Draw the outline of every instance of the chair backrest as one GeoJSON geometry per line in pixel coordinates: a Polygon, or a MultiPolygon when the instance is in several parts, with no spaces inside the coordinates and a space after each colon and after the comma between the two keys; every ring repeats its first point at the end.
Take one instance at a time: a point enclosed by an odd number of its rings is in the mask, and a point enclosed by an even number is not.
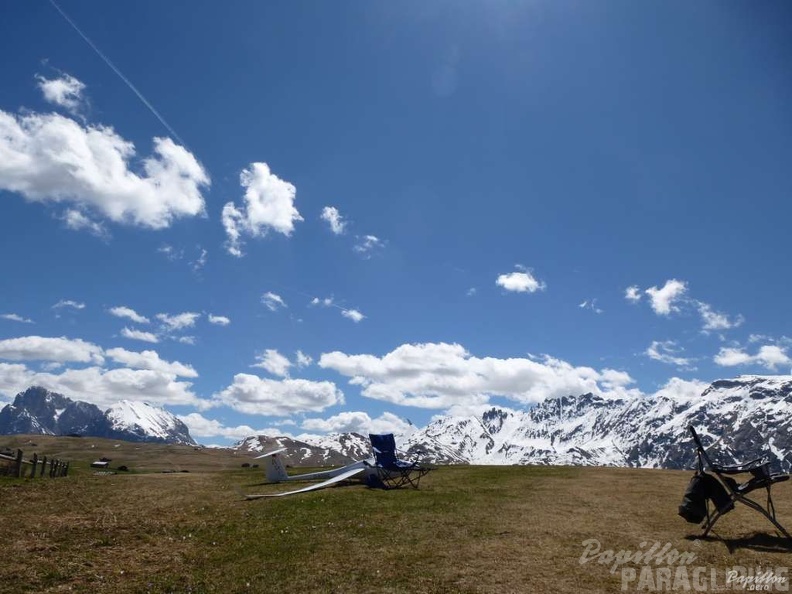
{"type": "Polygon", "coordinates": [[[712,462],[707,453],[694,427],[690,424],[689,429],[691,433],[697,449],[698,465],[699,471],[703,471],[703,466],[702,461],[706,463],[709,468],[715,470],[715,466],[712,462]]]}
{"type": "Polygon", "coordinates": [[[396,459],[396,448],[394,435],[391,433],[387,434],[369,434],[370,440],[377,463],[382,464],[388,464],[394,462],[396,459]]]}

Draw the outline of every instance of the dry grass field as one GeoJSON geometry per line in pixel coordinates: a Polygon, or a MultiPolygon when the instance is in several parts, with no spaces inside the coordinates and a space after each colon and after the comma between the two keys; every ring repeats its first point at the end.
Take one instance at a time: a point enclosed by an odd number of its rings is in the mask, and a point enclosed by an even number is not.
{"type": "MultiPolygon", "coordinates": [[[[283,498],[244,501],[240,494],[276,491],[283,486],[263,484],[260,470],[240,468],[249,459],[224,451],[38,436],[0,438],[0,448],[9,445],[73,460],[70,477],[54,479],[0,479],[0,539],[3,557],[0,567],[0,592],[130,592],[206,592],[321,593],[328,592],[447,593],[622,592],[623,573],[595,560],[581,563],[585,540],[597,539],[603,549],[644,551],[656,542],[696,557],[686,568],[704,567],[707,575],[698,582],[707,592],[725,584],[725,572],[734,566],[772,568],[792,566],[792,550],[760,515],[740,507],[719,522],[717,537],[706,541],[688,538],[699,530],[678,517],[676,511],[690,473],[652,470],[556,467],[443,467],[423,478],[421,490],[382,491],[355,484],[283,498]],[[133,472],[94,476],[88,463],[104,454],[133,472]],[[190,470],[164,474],[160,470],[190,470]],[[32,438],[38,447],[23,444],[32,438]]],[[[792,528],[792,484],[784,483],[774,489],[780,522],[792,528]]],[[[629,580],[624,591],[674,591],[660,579],[650,585],[629,580]]],[[[639,574],[643,565],[628,562],[623,566],[639,574]]]]}

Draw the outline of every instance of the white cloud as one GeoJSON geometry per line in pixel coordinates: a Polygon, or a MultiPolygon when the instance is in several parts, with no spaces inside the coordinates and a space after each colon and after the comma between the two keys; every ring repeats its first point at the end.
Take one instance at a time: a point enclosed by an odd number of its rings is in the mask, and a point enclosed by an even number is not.
{"type": "Polygon", "coordinates": [[[168,244],[164,244],[157,249],[158,252],[164,254],[167,259],[172,262],[180,260],[184,257],[184,252],[168,244]]]}
{"type": "Polygon", "coordinates": [[[186,336],[172,337],[171,338],[182,344],[194,345],[198,342],[195,336],[190,336],[184,335],[186,336]]]}
{"type": "Polygon", "coordinates": [[[287,307],[283,299],[278,295],[272,292],[268,292],[263,295],[261,299],[263,304],[271,311],[277,311],[278,309],[287,307]]]}
{"type": "Polygon", "coordinates": [[[254,375],[240,373],[235,375],[233,383],[215,396],[216,403],[225,405],[247,414],[285,416],[305,412],[318,412],[332,406],[344,403],[343,395],[332,382],[325,381],[317,382],[300,379],[288,379],[278,380],[264,379],[254,375]]]}
{"type": "Polygon", "coordinates": [[[176,376],[192,378],[198,377],[198,374],[192,366],[177,362],[169,362],[161,359],[156,351],[151,350],[147,350],[140,352],[135,352],[120,348],[114,348],[106,351],[105,355],[117,363],[136,369],[146,369],[176,376]]]}
{"type": "Polygon", "coordinates": [[[217,420],[209,419],[198,413],[191,413],[187,415],[178,415],[178,418],[187,425],[191,435],[194,437],[221,437],[233,439],[243,439],[249,436],[262,434],[271,430],[256,430],[247,425],[242,425],[234,427],[225,426],[217,420]]]}
{"type": "Polygon", "coordinates": [[[134,310],[126,306],[117,306],[109,309],[108,312],[112,315],[120,318],[124,318],[140,324],[146,324],[151,321],[147,318],[139,314],[134,310]]]}
{"type": "Polygon", "coordinates": [[[661,289],[654,286],[644,292],[649,296],[651,306],[656,314],[666,316],[673,312],[679,311],[679,307],[675,304],[684,296],[687,290],[687,286],[686,282],[673,279],[669,279],[661,289]]]}
{"type": "Polygon", "coordinates": [[[545,289],[547,284],[536,279],[533,275],[531,271],[521,266],[518,266],[519,271],[499,275],[495,284],[510,292],[529,293],[533,293],[545,289]]]}
{"type": "Polygon", "coordinates": [[[633,392],[625,389],[625,384],[633,381],[626,374],[618,375],[612,370],[600,372],[588,367],[575,367],[565,361],[545,356],[541,361],[525,358],[500,359],[488,357],[482,358],[474,357],[459,344],[429,343],[425,344],[404,344],[381,358],[370,354],[348,355],[339,351],[322,354],[319,363],[320,367],[334,370],[350,378],[350,384],[362,386],[362,394],[367,397],[396,404],[426,408],[448,408],[454,405],[473,406],[488,403],[490,396],[500,396],[522,403],[534,403],[550,397],[591,392],[605,396],[622,396],[633,392]],[[597,382],[608,382],[609,387],[603,389],[597,382]]]}
{"type": "Polygon", "coordinates": [[[53,305],[51,309],[59,309],[67,307],[72,309],[81,310],[87,306],[83,303],[70,300],[61,300],[53,305]]]}
{"type": "Polygon", "coordinates": [[[356,412],[344,412],[326,419],[314,418],[305,419],[300,427],[307,431],[315,431],[323,433],[341,433],[354,432],[365,435],[369,433],[404,433],[410,431],[410,424],[406,421],[391,413],[383,413],[380,417],[373,419],[365,412],[354,411],[356,412]]]}
{"type": "Polygon", "coordinates": [[[703,392],[709,387],[709,383],[696,380],[684,380],[679,378],[673,377],[663,386],[651,396],[658,397],[668,397],[679,403],[680,399],[698,400],[703,392]]]}
{"type": "Polygon", "coordinates": [[[629,287],[625,291],[625,299],[633,303],[638,303],[641,299],[640,287],[634,285],[629,287]]]}
{"type": "Polygon", "coordinates": [[[340,235],[344,233],[347,224],[336,207],[328,206],[323,208],[320,218],[328,223],[332,232],[336,235],[340,235]]]}
{"type": "Polygon", "coordinates": [[[83,93],[86,85],[74,77],[64,73],[60,78],[52,79],[48,79],[40,75],[36,76],[39,87],[43,93],[45,99],[49,102],[64,108],[74,114],[78,113],[84,102],[83,93]]]}
{"type": "Polygon", "coordinates": [[[361,237],[357,237],[358,243],[354,246],[353,250],[366,258],[371,257],[372,253],[385,247],[384,241],[373,235],[366,235],[361,237]]]}
{"type": "Polygon", "coordinates": [[[103,364],[104,360],[102,349],[98,346],[80,339],[70,339],[65,337],[55,338],[35,336],[26,336],[10,339],[0,340],[0,359],[19,361],[32,360],[50,361],[63,363],[69,362],[103,364]]]}
{"type": "Polygon", "coordinates": [[[208,257],[208,250],[199,247],[200,253],[197,259],[189,263],[193,272],[199,272],[206,264],[208,257]]]}
{"type": "Polygon", "coordinates": [[[259,367],[264,369],[274,375],[282,377],[287,377],[289,373],[289,369],[292,365],[288,358],[282,355],[275,349],[267,349],[262,353],[255,356],[258,362],[251,367],[259,367]]]}
{"type": "Polygon", "coordinates": [[[312,306],[333,307],[331,306],[339,307],[335,303],[333,298],[331,297],[320,299],[318,297],[314,297],[309,304],[312,306]]]}
{"type": "Polygon", "coordinates": [[[31,324],[34,323],[32,319],[25,318],[15,313],[8,314],[4,314],[0,315],[0,318],[12,321],[31,324]]]}
{"type": "Polygon", "coordinates": [[[585,300],[577,306],[582,309],[587,309],[592,311],[597,314],[601,314],[605,311],[596,306],[596,299],[590,300],[585,300]]]}
{"type": "Polygon", "coordinates": [[[226,326],[230,324],[231,320],[225,316],[209,314],[208,317],[208,321],[213,324],[217,325],[226,326]]]}
{"type": "Polygon", "coordinates": [[[731,320],[726,314],[714,311],[710,305],[699,301],[696,304],[703,323],[702,331],[713,331],[726,330],[738,327],[744,322],[744,318],[740,314],[731,320]]]}
{"type": "Polygon", "coordinates": [[[356,309],[344,309],[341,311],[341,315],[351,320],[356,323],[358,323],[364,319],[365,317],[361,312],[356,309]]]}
{"type": "Polygon", "coordinates": [[[300,349],[296,353],[296,364],[298,368],[306,367],[312,364],[313,360],[310,356],[304,353],[300,349]]]}
{"type": "Polygon", "coordinates": [[[154,155],[133,163],[135,152],[134,144],[121,138],[111,127],[82,125],[62,115],[29,113],[18,116],[0,110],[0,188],[20,194],[30,202],[70,203],[79,212],[91,211],[117,223],[159,229],[169,227],[175,218],[201,215],[205,212],[201,188],[210,186],[209,177],[192,154],[168,138],[154,138],[154,155]]]}
{"type": "Polygon", "coordinates": [[[679,356],[678,355],[683,349],[674,341],[653,341],[644,353],[653,360],[672,365],[685,368],[690,368],[692,359],[679,356]]]}
{"type": "Polygon", "coordinates": [[[184,312],[184,313],[173,315],[162,313],[157,314],[156,318],[162,322],[163,328],[169,331],[180,331],[185,329],[194,327],[197,319],[200,318],[201,314],[193,312],[184,312]]]}
{"type": "Polygon", "coordinates": [[[80,369],[67,369],[59,374],[36,372],[20,364],[11,365],[0,363],[0,389],[7,395],[11,396],[33,385],[38,385],[72,398],[93,403],[101,407],[106,407],[123,399],[140,400],[156,405],[191,405],[202,409],[207,407],[208,403],[199,399],[191,390],[191,383],[178,381],[173,374],[145,369],[136,370],[125,368],[106,370],[99,367],[91,367],[80,369]]]}
{"type": "Polygon", "coordinates": [[[121,330],[121,335],[126,338],[151,343],[159,343],[159,339],[157,335],[153,333],[142,331],[135,329],[131,329],[126,327],[121,330]]]}
{"type": "Polygon", "coordinates": [[[719,365],[728,367],[742,365],[760,365],[765,368],[771,370],[775,370],[779,365],[787,366],[792,364],[792,359],[786,353],[786,349],[777,345],[762,345],[755,355],[750,355],[740,348],[721,348],[719,352],[714,358],[714,362],[719,365]]]}
{"type": "Polygon", "coordinates": [[[477,293],[477,288],[473,287],[472,287],[467,290],[466,295],[470,297],[475,296],[477,293]]]}
{"type": "Polygon", "coordinates": [[[243,255],[241,250],[243,233],[255,238],[266,236],[269,231],[273,230],[288,237],[293,233],[295,222],[304,220],[294,206],[296,188],[290,183],[280,179],[272,173],[267,163],[253,163],[240,174],[240,183],[245,190],[244,205],[240,210],[233,202],[227,202],[222,211],[222,220],[227,236],[226,248],[230,254],[239,257],[243,255]]]}
{"type": "Polygon", "coordinates": [[[79,210],[73,209],[67,209],[63,214],[62,220],[68,228],[77,231],[82,230],[86,230],[97,237],[104,239],[108,239],[111,235],[102,223],[95,221],[79,210]]]}

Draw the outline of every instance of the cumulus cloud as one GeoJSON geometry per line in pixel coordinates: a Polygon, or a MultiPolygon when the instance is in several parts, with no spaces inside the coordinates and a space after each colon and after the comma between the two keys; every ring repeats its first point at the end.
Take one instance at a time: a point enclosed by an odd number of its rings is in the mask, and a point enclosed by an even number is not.
{"type": "Polygon", "coordinates": [[[199,413],[191,413],[187,415],[178,415],[178,418],[186,424],[190,432],[193,437],[221,437],[239,440],[249,436],[261,434],[273,430],[256,430],[247,425],[241,425],[234,427],[229,427],[214,419],[208,419],[199,413]]]}
{"type": "Polygon", "coordinates": [[[702,330],[706,332],[711,331],[728,330],[739,326],[745,321],[741,315],[731,318],[725,314],[713,310],[711,306],[703,302],[697,301],[696,305],[703,324],[702,330]]]}
{"type": "Polygon", "coordinates": [[[228,326],[231,322],[231,320],[225,316],[209,314],[208,317],[208,321],[212,324],[223,326],[228,326]]]}
{"type": "Polygon", "coordinates": [[[94,220],[79,210],[73,209],[67,209],[63,214],[62,219],[67,228],[78,231],[82,230],[86,230],[90,233],[101,239],[108,239],[110,234],[104,225],[100,222],[94,220]]]}
{"type": "Polygon", "coordinates": [[[79,369],[67,369],[58,374],[34,371],[21,364],[10,364],[0,363],[0,390],[9,397],[33,385],[38,385],[71,398],[90,402],[102,407],[106,407],[122,399],[143,400],[155,405],[190,405],[202,409],[207,407],[207,402],[199,399],[191,390],[191,383],[178,381],[175,375],[154,370],[121,368],[108,370],[96,366],[79,369]]]}
{"type": "MultiPolygon", "coordinates": [[[[89,212],[116,223],[158,229],[168,228],[175,219],[204,214],[204,200],[200,191],[211,184],[207,173],[191,153],[168,138],[154,138],[154,154],[137,161],[134,144],[122,138],[111,127],[84,125],[59,114],[28,113],[18,116],[0,110],[0,188],[19,194],[31,202],[70,204],[70,210],[81,213],[87,221],[89,212]]],[[[83,220],[73,213],[67,217],[77,226],[83,220]]]]}
{"type": "Polygon", "coordinates": [[[673,279],[669,279],[661,289],[654,286],[644,291],[650,297],[650,305],[656,314],[667,316],[671,313],[679,311],[677,303],[684,295],[687,291],[687,286],[686,282],[673,279]]]}
{"type": "Polygon", "coordinates": [[[266,349],[263,353],[256,355],[257,363],[251,366],[262,368],[274,375],[282,377],[286,377],[289,373],[289,369],[292,365],[288,358],[279,353],[276,349],[266,349]]]}
{"type": "Polygon", "coordinates": [[[149,332],[142,331],[135,329],[131,329],[126,327],[122,329],[121,334],[124,337],[133,340],[137,340],[150,343],[159,343],[159,338],[156,334],[149,332]]]}
{"type": "Polygon", "coordinates": [[[229,201],[222,210],[222,221],[227,237],[226,248],[230,254],[238,257],[242,257],[242,236],[246,234],[254,238],[266,236],[271,229],[288,237],[294,230],[294,223],[304,220],[295,207],[296,187],[290,183],[282,180],[272,173],[267,163],[253,163],[240,174],[240,182],[245,191],[244,204],[241,208],[229,201]]]}
{"type": "Polygon", "coordinates": [[[502,274],[497,277],[496,284],[507,291],[522,293],[532,293],[546,289],[546,284],[536,279],[533,275],[531,271],[521,266],[517,266],[518,270],[507,274],[502,274]]]}
{"type": "Polygon", "coordinates": [[[341,315],[351,320],[356,323],[358,323],[364,319],[365,317],[359,310],[355,309],[342,309],[341,315]]]}
{"type": "Polygon", "coordinates": [[[271,311],[277,311],[278,309],[287,307],[285,301],[278,295],[272,292],[268,292],[263,295],[261,299],[263,304],[271,311]]]}
{"type": "Polygon", "coordinates": [[[156,351],[151,350],[147,350],[140,352],[135,352],[120,348],[114,348],[106,351],[105,355],[117,363],[136,369],[146,369],[176,376],[192,378],[198,377],[198,374],[192,366],[177,362],[169,362],[162,359],[156,351]]]}
{"type": "Polygon", "coordinates": [[[537,360],[526,358],[501,359],[489,357],[481,358],[473,356],[460,345],[443,343],[405,344],[382,357],[367,354],[349,355],[338,351],[322,354],[319,361],[319,367],[334,370],[350,379],[351,384],[361,386],[363,396],[396,404],[428,408],[448,408],[454,405],[474,405],[486,404],[491,396],[501,396],[524,404],[538,402],[548,397],[591,392],[605,396],[622,396],[631,392],[624,387],[633,380],[627,374],[617,375],[612,369],[602,373],[590,367],[576,367],[564,361],[550,357],[537,360]],[[609,388],[599,385],[607,380],[609,388]]]}
{"type": "Polygon", "coordinates": [[[301,428],[307,431],[314,431],[322,433],[341,433],[354,432],[365,435],[369,433],[389,433],[402,434],[411,431],[411,425],[406,421],[391,413],[386,412],[373,420],[366,412],[344,412],[326,419],[316,418],[308,418],[303,421],[301,428]]]}
{"type": "Polygon", "coordinates": [[[313,360],[310,356],[304,353],[299,349],[296,353],[296,365],[301,368],[306,367],[312,364],[313,360]]]}
{"type": "Polygon", "coordinates": [[[719,352],[714,358],[714,362],[719,365],[729,367],[743,365],[759,365],[770,370],[774,370],[779,366],[788,366],[792,363],[792,359],[786,353],[786,349],[777,345],[764,345],[759,348],[755,355],[751,355],[740,348],[721,348],[719,352]]]}
{"type": "Polygon", "coordinates": [[[704,382],[697,380],[685,380],[674,377],[669,380],[658,390],[652,395],[656,397],[669,397],[677,401],[684,399],[696,400],[700,398],[701,394],[709,387],[709,383],[704,382]]]}
{"type": "Polygon", "coordinates": [[[26,318],[15,313],[8,314],[4,314],[0,315],[0,318],[12,321],[31,324],[34,323],[32,319],[26,318]]]}
{"type": "Polygon", "coordinates": [[[331,406],[344,403],[343,395],[332,382],[326,381],[318,382],[300,379],[288,379],[278,380],[266,379],[253,375],[240,373],[235,375],[232,384],[214,396],[216,402],[247,414],[283,416],[306,412],[319,412],[331,406]]]}
{"type": "Polygon", "coordinates": [[[667,340],[669,341],[653,341],[647,349],[645,353],[650,359],[664,363],[684,368],[690,368],[692,359],[680,356],[678,355],[683,349],[677,345],[675,341],[667,340]]]}
{"type": "Polygon", "coordinates": [[[344,233],[347,224],[336,207],[328,206],[323,208],[320,218],[328,223],[333,234],[340,235],[344,233]]]}
{"type": "Polygon", "coordinates": [[[194,327],[197,320],[201,315],[200,313],[190,312],[184,312],[184,313],[173,315],[162,313],[157,314],[156,318],[161,321],[164,329],[169,332],[178,331],[194,327]]]}
{"type": "Polygon", "coordinates": [[[633,303],[638,303],[641,299],[640,287],[634,285],[629,287],[625,291],[625,299],[633,303]]]}
{"type": "Polygon", "coordinates": [[[47,361],[63,363],[69,362],[102,364],[104,360],[102,349],[98,346],[80,339],[71,339],[64,337],[55,338],[36,336],[26,336],[10,339],[0,340],[0,359],[17,361],[34,360],[47,361]]]}
{"type": "Polygon", "coordinates": [[[84,101],[83,91],[86,85],[79,80],[72,76],[64,73],[60,78],[48,79],[40,75],[36,76],[39,87],[47,101],[65,109],[73,114],[77,114],[83,105],[84,101]]]}
{"type": "Polygon", "coordinates": [[[136,323],[143,324],[147,324],[151,321],[144,316],[140,315],[134,310],[126,306],[117,306],[109,309],[108,312],[113,316],[130,320],[136,323]]]}

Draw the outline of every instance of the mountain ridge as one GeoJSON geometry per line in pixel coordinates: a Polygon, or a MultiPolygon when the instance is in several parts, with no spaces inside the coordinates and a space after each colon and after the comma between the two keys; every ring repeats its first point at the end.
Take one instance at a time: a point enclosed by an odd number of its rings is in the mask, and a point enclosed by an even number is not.
{"type": "Polygon", "coordinates": [[[124,400],[114,404],[104,411],[94,404],[72,399],[38,386],[33,386],[15,396],[14,401],[0,409],[0,435],[22,434],[77,435],[125,440],[129,441],[197,445],[190,435],[187,426],[173,414],[144,402],[124,400]]]}

